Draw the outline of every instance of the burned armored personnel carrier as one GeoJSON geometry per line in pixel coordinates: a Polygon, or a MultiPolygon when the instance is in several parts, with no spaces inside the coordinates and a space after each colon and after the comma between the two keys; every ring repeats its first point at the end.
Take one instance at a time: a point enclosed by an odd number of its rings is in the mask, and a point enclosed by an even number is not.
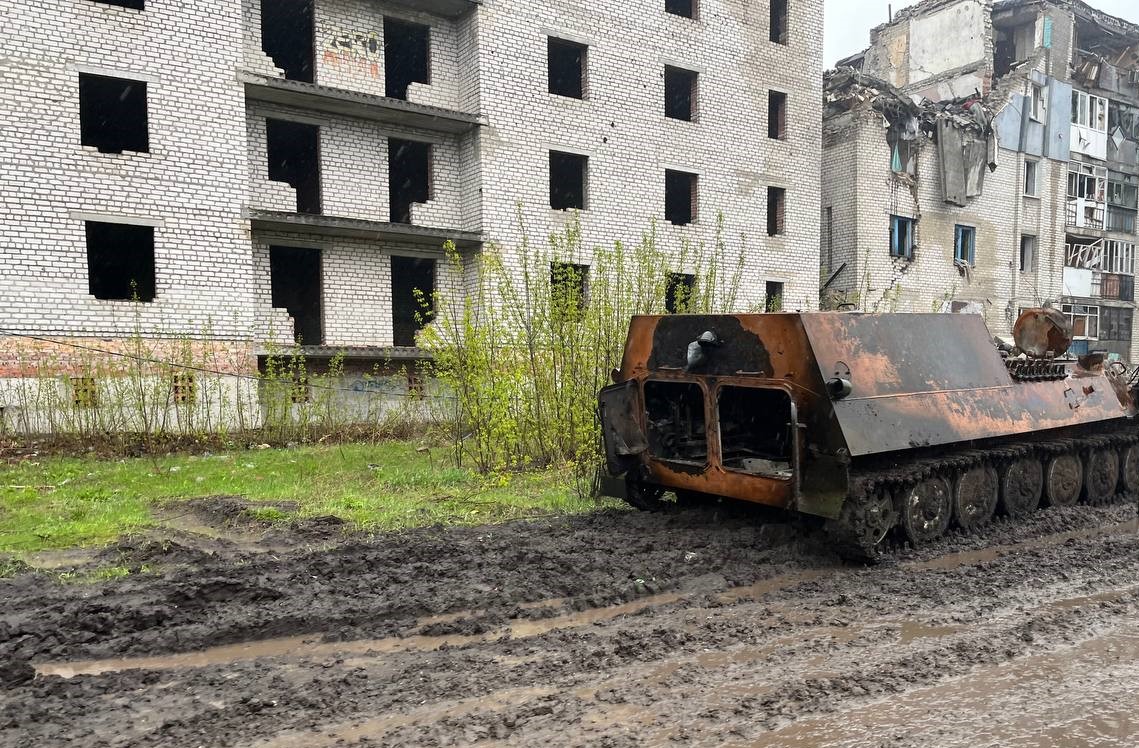
{"type": "Polygon", "coordinates": [[[822,518],[845,555],[873,559],[892,531],[915,545],[931,542],[955,524],[968,530],[983,525],[998,512],[1021,518],[1043,504],[1099,503],[1139,489],[1139,426],[1125,367],[1093,355],[1072,363],[1055,361],[1052,352],[1067,350],[1070,335],[1065,319],[1052,309],[1027,311],[1016,324],[1017,351],[1001,353],[979,315],[826,313],[644,316],[632,320],[621,368],[598,398],[609,476],[602,485],[640,509],[661,509],[672,496],[684,500],[713,496],[758,503],[822,518]]]}

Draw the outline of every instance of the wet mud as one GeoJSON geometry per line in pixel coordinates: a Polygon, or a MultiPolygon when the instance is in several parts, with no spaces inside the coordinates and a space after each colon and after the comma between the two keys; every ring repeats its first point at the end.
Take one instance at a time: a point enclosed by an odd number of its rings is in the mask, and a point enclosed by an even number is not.
{"type": "MultiPolygon", "coordinates": [[[[1025,523],[999,522],[976,536],[953,536],[920,551],[898,547],[879,567],[843,565],[813,528],[706,510],[660,516],[612,511],[577,518],[353,538],[311,527],[264,542],[236,542],[222,531],[212,538],[183,529],[173,539],[148,538],[113,551],[154,571],[94,585],[64,585],[47,574],[28,573],[0,583],[0,746],[436,746],[490,744],[530,746],[1133,746],[1139,733],[1139,546],[1134,505],[1046,509],[1025,523]]],[[[199,513],[194,522],[233,530],[234,507],[224,501],[199,513]]]]}

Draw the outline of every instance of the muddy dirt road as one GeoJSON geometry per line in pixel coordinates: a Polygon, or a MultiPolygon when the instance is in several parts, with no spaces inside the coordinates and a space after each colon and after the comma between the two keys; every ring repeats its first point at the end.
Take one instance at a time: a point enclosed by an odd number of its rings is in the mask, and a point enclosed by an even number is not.
{"type": "Polygon", "coordinates": [[[571,746],[1115,747],[1139,745],[1139,546],[1133,505],[1047,510],[1021,526],[998,524],[978,538],[952,538],[921,552],[900,551],[885,565],[865,570],[842,565],[813,532],[699,511],[665,518],[612,511],[581,518],[471,529],[433,530],[345,543],[326,551],[227,546],[207,555],[182,543],[145,543],[119,549],[125,561],[160,565],[166,571],[94,585],[64,586],[30,574],[0,584],[5,605],[0,621],[0,746],[228,746],[269,747],[470,745],[571,746]]]}

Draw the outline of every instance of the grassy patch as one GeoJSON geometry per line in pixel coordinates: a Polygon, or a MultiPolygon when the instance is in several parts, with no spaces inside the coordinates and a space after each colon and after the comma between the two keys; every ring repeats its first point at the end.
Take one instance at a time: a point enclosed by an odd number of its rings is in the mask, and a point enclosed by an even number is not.
{"type": "Polygon", "coordinates": [[[440,523],[482,523],[542,514],[586,512],[599,506],[596,502],[575,497],[567,470],[485,477],[450,465],[442,450],[422,451],[406,442],[242,451],[200,456],[183,455],[115,460],[52,457],[0,467],[0,552],[21,553],[105,543],[156,524],[155,510],[186,499],[216,495],[237,495],[268,506],[251,508],[250,515],[267,521],[326,515],[340,516],[362,529],[390,530],[440,523]],[[283,511],[272,503],[292,502],[297,508],[295,515],[283,511]]]}

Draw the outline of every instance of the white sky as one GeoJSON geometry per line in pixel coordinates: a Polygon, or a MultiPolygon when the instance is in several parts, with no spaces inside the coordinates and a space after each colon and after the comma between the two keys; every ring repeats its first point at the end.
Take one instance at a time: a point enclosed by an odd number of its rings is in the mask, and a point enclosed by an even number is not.
{"type": "MultiPolygon", "coordinates": [[[[912,0],[842,0],[825,0],[825,43],[824,68],[830,68],[838,60],[868,47],[870,29],[888,20],[889,7],[892,3],[895,12],[904,7],[913,4],[912,0]]],[[[1139,2],[1135,0],[1088,0],[1088,4],[1102,11],[1139,24],[1139,2]]]]}

